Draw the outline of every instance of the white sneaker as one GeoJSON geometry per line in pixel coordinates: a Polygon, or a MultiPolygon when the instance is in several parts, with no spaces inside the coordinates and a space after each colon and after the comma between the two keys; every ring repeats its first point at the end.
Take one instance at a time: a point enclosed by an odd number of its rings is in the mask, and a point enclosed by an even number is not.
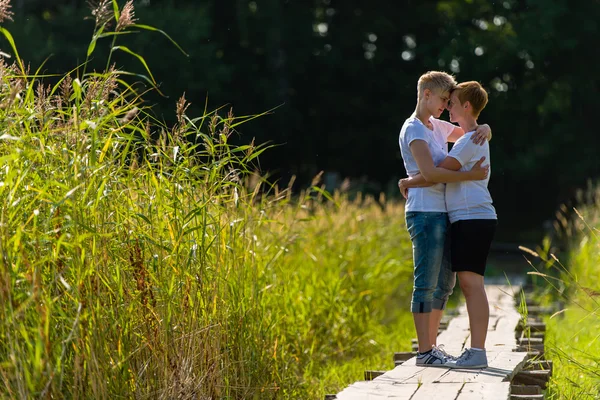
{"type": "Polygon", "coordinates": [[[469,349],[465,349],[465,351],[457,359],[452,361],[448,361],[445,366],[450,368],[473,369],[479,369],[488,367],[486,352],[469,349]]]}
{"type": "Polygon", "coordinates": [[[446,358],[434,350],[433,349],[427,353],[421,354],[417,354],[416,361],[416,366],[427,367],[445,367],[446,362],[446,358]]]}

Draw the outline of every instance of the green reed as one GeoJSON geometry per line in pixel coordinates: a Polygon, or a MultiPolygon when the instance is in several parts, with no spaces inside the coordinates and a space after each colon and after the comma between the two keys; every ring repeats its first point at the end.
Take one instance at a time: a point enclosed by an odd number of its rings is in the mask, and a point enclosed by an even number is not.
{"type": "MultiPolygon", "coordinates": [[[[189,105],[183,96],[176,105],[177,124],[170,128],[157,123],[130,79],[132,74],[109,65],[105,71],[90,73],[80,68],[62,76],[52,87],[25,67],[19,58],[13,65],[0,61],[0,268],[0,395],[9,398],[200,398],[227,399],[316,398],[361,378],[360,369],[387,366],[392,351],[407,349],[412,328],[406,306],[411,287],[411,247],[403,222],[403,207],[384,200],[325,193],[317,179],[300,194],[270,185],[257,173],[257,158],[267,147],[253,144],[233,146],[230,139],[238,125],[252,118],[210,111],[195,119],[185,114],[189,105]]],[[[150,69],[140,55],[116,45],[118,33],[128,29],[155,29],[135,24],[132,5],[120,10],[114,0],[96,3],[96,26],[87,56],[106,38],[113,41],[111,51],[122,50],[139,59],[147,74],[134,76],[154,84],[150,69]]],[[[17,55],[17,48],[8,30],[1,30],[17,55]]]]}

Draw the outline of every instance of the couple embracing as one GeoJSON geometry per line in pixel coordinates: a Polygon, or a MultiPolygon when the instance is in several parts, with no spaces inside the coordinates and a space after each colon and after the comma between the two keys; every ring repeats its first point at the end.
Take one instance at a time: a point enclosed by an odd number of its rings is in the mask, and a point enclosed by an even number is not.
{"type": "Polygon", "coordinates": [[[457,83],[451,75],[437,71],[430,71],[421,76],[417,84],[418,98],[415,112],[405,122],[400,133],[399,143],[408,178],[399,181],[400,190],[407,199],[405,210],[406,222],[412,243],[414,267],[414,285],[411,304],[418,340],[417,366],[461,368],[486,368],[487,364],[485,345],[489,316],[489,307],[484,287],[484,276],[487,258],[497,223],[497,216],[487,187],[490,169],[489,143],[491,131],[488,125],[478,125],[477,118],[489,100],[486,92],[478,82],[457,83]],[[471,331],[471,346],[458,357],[450,355],[436,342],[440,319],[455,285],[457,276],[466,301],[471,331]],[[451,123],[438,119],[446,108],[449,112],[451,123]],[[448,154],[448,142],[455,143],[448,154]]]}

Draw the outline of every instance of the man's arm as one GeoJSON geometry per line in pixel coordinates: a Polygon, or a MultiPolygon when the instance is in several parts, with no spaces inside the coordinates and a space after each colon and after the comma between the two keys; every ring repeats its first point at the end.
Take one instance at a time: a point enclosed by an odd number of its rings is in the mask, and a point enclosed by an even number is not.
{"type": "Polygon", "coordinates": [[[435,185],[435,183],[431,183],[426,181],[426,179],[420,174],[415,175],[415,176],[402,179],[401,179],[398,184],[407,189],[411,188],[428,187],[435,185]]]}
{"type": "Polygon", "coordinates": [[[398,186],[403,197],[407,199],[408,197],[408,189],[410,188],[425,187],[429,187],[434,185],[434,183],[430,183],[425,180],[421,174],[416,175],[408,178],[400,179],[398,183],[398,186]]]}
{"type": "MultiPolygon", "coordinates": [[[[427,182],[425,178],[421,174],[417,174],[417,175],[399,180],[398,186],[403,196],[406,198],[408,197],[408,189],[412,188],[427,187],[433,186],[435,183],[427,182]]],[[[443,168],[454,171],[458,171],[461,167],[460,163],[456,159],[452,157],[448,156],[440,163],[439,168],[443,168]]],[[[485,159],[483,156],[473,167],[473,169],[477,168],[481,168],[481,165],[485,159]]]]}
{"type": "Polygon", "coordinates": [[[434,164],[432,157],[426,142],[422,140],[414,140],[410,145],[410,149],[421,174],[426,181],[430,183],[449,183],[470,180],[481,180],[486,179],[489,170],[489,166],[481,167],[482,160],[469,171],[457,171],[461,167],[459,162],[451,157],[447,157],[437,168],[434,164]],[[455,160],[453,166],[459,165],[455,170],[447,169],[441,164],[447,165],[453,161],[446,161],[449,159],[455,160]]]}
{"type": "MultiPolygon", "coordinates": [[[[491,142],[492,134],[491,129],[488,124],[484,124],[478,126],[474,134],[471,139],[475,144],[483,145],[486,140],[491,142]]],[[[452,132],[448,137],[447,141],[450,143],[454,143],[459,139],[465,134],[464,130],[457,125],[452,132]]]]}

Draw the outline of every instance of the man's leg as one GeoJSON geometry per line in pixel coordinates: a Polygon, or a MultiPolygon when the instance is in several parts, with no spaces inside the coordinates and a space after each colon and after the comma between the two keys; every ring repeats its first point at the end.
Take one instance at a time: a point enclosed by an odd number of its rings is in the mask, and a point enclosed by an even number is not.
{"type": "Polygon", "coordinates": [[[418,353],[424,353],[432,349],[429,343],[429,337],[430,313],[413,313],[413,317],[417,334],[418,344],[418,353]]]}
{"type": "Polygon", "coordinates": [[[479,349],[485,349],[485,342],[487,334],[489,319],[489,306],[488,301],[484,287],[484,277],[476,273],[468,271],[458,272],[459,283],[466,300],[466,304],[469,317],[471,336],[471,347],[479,349]]]}
{"type": "MultiPolygon", "coordinates": [[[[447,228],[447,217],[445,213],[426,213],[407,213],[407,225],[413,245],[414,277],[414,286],[411,306],[419,343],[419,353],[430,351],[432,346],[431,337],[431,314],[434,302],[433,296],[444,254],[444,245],[447,228]]],[[[437,333],[438,320],[435,324],[437,333]]]]}
{"type": "Polygon", "coordinates": [[[436,288],[433,295],[433,308],[430,319],[429,335],[432,345],[437,345],[437,338],[440,322],[447,304],[448,299],[452,293],[456,283],[456,273],[452,272],[451,263],[451,238],[449,221],[445,221],[447,223],[443,245],[443,255],[436,288]]]}
{"type": "Polygon", "coordinates": [[[429,341],[432,347],[437,345],[437,339],[439,328],[440,322],[444,312],[444,310],[436,309],[434,308],[430,314],[429,323],[429,341]]]}

